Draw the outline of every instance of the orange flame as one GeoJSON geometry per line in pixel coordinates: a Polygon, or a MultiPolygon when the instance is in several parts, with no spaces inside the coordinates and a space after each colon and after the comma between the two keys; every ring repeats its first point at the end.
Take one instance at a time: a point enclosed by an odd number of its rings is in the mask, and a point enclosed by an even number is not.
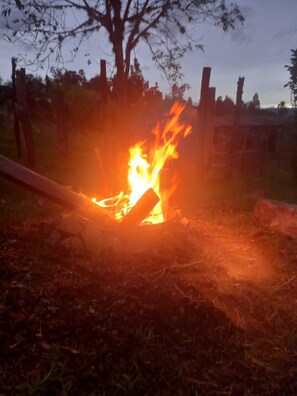
{"type": "Polygon", "coordinates": [[[178,159],[177,147],[180,137],[187,137],[191,132],[191,127],[183,125],[180,121],[180,116],[185,106],[175,102],[169,113],[169,120],[165,123],[159,123],[152,131],[155,137],[153,147],[148,156],[144,151],[144,142],[141,142],[130,148],[130,155],[128,175],[129,191],[129,195],[122,192],[117,197],[108,198],[98,202],[93,197],[93,201],[101,207],[110,208],[114,211],[115,218],[120,221],[129,211],[149,188],[152,188],[160,198],[160,200],[143,223],[159,223],[164,222],[164,218],[163,209],[170,195],[176,187],[175,185],[168,191],[161,191],[160,182],[160,178],[161,172],[166,162],[170,159],[178,159]],[[152,158],[150,162],[148,158],[152,158]]]}

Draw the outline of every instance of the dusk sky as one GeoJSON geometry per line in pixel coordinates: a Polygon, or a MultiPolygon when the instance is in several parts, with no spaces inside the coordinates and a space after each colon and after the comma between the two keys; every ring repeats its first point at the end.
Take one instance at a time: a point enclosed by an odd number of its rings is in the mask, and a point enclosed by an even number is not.
{"type": "MultiPolygon", "coordinates": [[[[284,65],[289,63],[291,54],[290,49],[297,49],[297,0],[235,0],[246,19],[244,26],[226,33],[219,29],[208,24],[198,25],[194,36],[205,46],[205,52],[200,51],[187,55],[182,62],[184,78],[184,82],[190,84],[191,89],[185,93],[185,97],[191,96],[194,102],[199,101],[200,82],[203,65],[212,67],[211,86],[216,87],[216,96],[223,96],[227,95],[235,99],[236,91],[236,84],[239,76],[245,78],[243,100],[250,101],[256,91],[259,95],[260,102],[262,107],[275,106],[282,100],[288,105],[290,104],[290,90],[283,85],[289,81],[289,74],[284,65]]],[[[71,63],[66,64],[67,69],[73,70],[84,69],[88,78],[98,74],[100,58],[105,58],[110,66],[112,58],[108,55],[106,42],[94,37],[82,49],[81,54],[71,63]],[[84,53],[90,53],[92,62],[89,66],[84,53]]],[[[163,93],[167,93],[169,89],[168,84],[160,75],[151,61],[149,53],[142,44],[135,53],[140,62],[144,76],[152,85],[157,81],[163,93]]],[[[5,80],[10,79],[11,67],[11,57],[23,52],[22,45],[10,45],[2,41],[0,49],[0,76],[5,80]]],[[[36,74],[44,75],[45,71],[37,70],[36,74]]],[[[111,65],[108,72],[112,72],[111,65]]]]}

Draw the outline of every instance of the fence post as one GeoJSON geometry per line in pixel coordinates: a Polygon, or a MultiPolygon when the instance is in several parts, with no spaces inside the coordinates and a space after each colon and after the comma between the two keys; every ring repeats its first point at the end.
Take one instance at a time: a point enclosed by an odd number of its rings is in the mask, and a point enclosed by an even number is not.
{"type": "Polygon", "coordinates": [[[231,131],[229,151],[229,155],[228,157],[225,175],[225,178],[232,178],[234,170],[235,161],[236,141],[239,129],[240,120],[242,104],[242,98],[244,81],[244,77],[239,77],[237,84],[236,102],[234,118],[233,126],[231,131]]]}
{"type": "Polygon", "coordinates": [[[106,72],[106,60],[102,59],[100,61],[100,80],[101,84],[103,101],[104,101],[107,99],[108,93],[107,79],[106,72]]]}
{"type": "Polygon", "coordinates": [[[205,146],[207,123],[207,112],[208,104],[209,84],[210,80],[211,68],[209,67],[204,67],[202,74],[201,86],[200,95],[200,100],[197,113],[197,124],[196,128],[197,138],[197,155],[198,155],[196,163],[196,181],[199,181],[203,179],[205,172],[205,153],[206,151],[205,146]]]}
{"type": "Polygon", "coordinates": [[[20,136],[20,130],[16,112],[15,108],[15,104],[17,103],[16,80],[16,62],[17,62],[16,58],[12,57],[11,59],[12,67],[12,84],[13,96],[14,116],[14,132],[16,143],[17,154],[20,159],[22,155],[21,143],[20,136]]]}
{"type": "Polygon", "coordinates": [[[215,104],[215,100],[216,88],[211,86],[208,90],[208,94],[207,115],[207,129],[205,147],[206,148],[205,153],[205,160],[206,170],[208,171],[211,165],[211,159],[213,146],[214,126],[215,104]]]}

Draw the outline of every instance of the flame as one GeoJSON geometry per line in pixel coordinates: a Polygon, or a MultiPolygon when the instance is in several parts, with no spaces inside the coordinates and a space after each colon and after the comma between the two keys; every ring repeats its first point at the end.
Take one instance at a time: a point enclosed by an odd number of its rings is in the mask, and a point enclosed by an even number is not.
{"type": "Polygon", "coordinates": [[[164,215],[163,211],[169,197],[176,188],[176,183],[171,187],[170,191],[162,190],[160,184],[161,172],[165,164],[168,160],[178,158],[177,146],[180,138],[188,136],[191,132],[191,127],[183,125],[180,121],[180,116],[186,106],[178,103],[174,103],[168,115],[169,121],[158,123],[152,132],[155,138],[152,148],[148,155],[145,151],[145,142],[141,142],[130,148],[130,159],[128,165],[128,173],[129,195],[122,192],[117,196],[97,201],[94,197],[92,201],[101,207],[110,208],[117,220],[121,221],[123,218],[149,188],[153,189],[160,199],[159,203],[157,204],[143,223],[160,223],[164,222],[164,215]]]}

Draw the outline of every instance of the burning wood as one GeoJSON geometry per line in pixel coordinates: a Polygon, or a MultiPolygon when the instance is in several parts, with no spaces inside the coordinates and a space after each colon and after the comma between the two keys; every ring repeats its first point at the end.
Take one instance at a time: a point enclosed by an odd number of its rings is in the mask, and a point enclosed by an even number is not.
{"type": "Polygon", "coordinates": [[[73,210],[85,217],[96,222],[113,225],[116,221],[110,216],[107,210],[93,203],[89,198],[69,190],[61,186],[57,183],[1,155],[0,156],[0,175],[10,180],[59,204],[65,207],[73,210]]]}
{"type": "MultiPolygon", "coordinates": [[[[152,132],[155,137],[153,144],[149,152],[145,151],[145,142],[141,142],[130,148],[130,157],[128,175],[129,193],[120,192],[117,196],[98,201],[94,198],[91,200],[84,196],[68,190],[54,182],[0,155],[0,175],[5,177],[67,208],[74,209],[79,214],[100,224],[106,228],[110,225],[135,226],[141,223],[148,224],[164,223],[165,217],[162,210],[177,185],[173,182],[168,190],[161,189],[161,171],[168,160],[178,158],[177,147],[180,139],[186,137],[191,131],[191,127],[183,124],[180,118],[185,106],[175,102],[165,120],[157,125],[152,132]]],[[[107,189],[107,181],[104,177],[104,172],[99,151],[96,150],[97,159],[99,160],[104,187],[107,189]]],[[[123,232],[123,227],[117,227],[119,233],[123,232]]]]}
{"type": "Polygon", "coordinates": [[[147,217],[154,208],[160,199],[153,189],[148,189],[137,202],[123,219],[120,225],[129,226],[137,225],[140,223],[147,217]]]}
{"type": "Polygon", "coordinates": [[[181,114],[186,106],[175,103],[170,110],[166,120],[160,123],[153,129],[154,141],[150,151],[145,146],[145,142],[141,142],[130,148],[130,156],[128,174],[129,194],[121,192],[116,196],[99,201],[93,200],[97,205],[111,210],[117,220],[121,221],[123,225],[135,225],[141,222],[155,224],[164,222],[165,218],[163,211],[164,204],[175,190],[177,184],[172,182],[169,190],[165,190],[161,188],[161,173],[166,161],[178,158],[177,147],[180,139],[188,136],[191,132],[191,127],[181,122],[181,114]]]}

